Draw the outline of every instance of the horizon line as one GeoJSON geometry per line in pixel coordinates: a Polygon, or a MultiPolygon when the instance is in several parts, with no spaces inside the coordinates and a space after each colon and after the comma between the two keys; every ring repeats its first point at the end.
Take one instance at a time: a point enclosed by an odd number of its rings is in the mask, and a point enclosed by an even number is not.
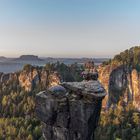
{"type": "Polygon", "coordinates": [[[73,56],[67,56],[69,57],[63,56],[46,56],[42,55],[30,54],[22,54],[24,55],[12,56],[4,55],[0,55],[0,57],[11,58],[20,58],[22,56],[37,56],[39,58],[63,58],[76,59],[85,59],[83,58],[88,59],[97,59],[101,58],[104,59],[102,58],[106,59],[110,59],[114,57],[110,56],[106,57],[102,56],[104,57],[100,56],[91,57],[89,56],[90,57],[82,56],[77,57],[73,56]]]}

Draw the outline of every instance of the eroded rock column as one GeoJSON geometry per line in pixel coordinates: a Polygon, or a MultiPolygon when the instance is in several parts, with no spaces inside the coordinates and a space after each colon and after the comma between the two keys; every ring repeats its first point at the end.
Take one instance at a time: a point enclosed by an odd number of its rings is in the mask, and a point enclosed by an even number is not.
{"type": "Polygon", "coordinates": [[[92,77],[94,80],[91,79],[87,81],[87,80],[80,82],[67,82],[50,88],[45,91],[39,93],[36,98],[36,114],[38,118],[42,121],[43,127],[43,132],[45,140],[93,140],[94,138],[94,131],[97,126],[100,114],[102,104],[102,100],[105,96],[106,94],[104,89],[101,85],[95,78],[93,75],[92,77]]]}

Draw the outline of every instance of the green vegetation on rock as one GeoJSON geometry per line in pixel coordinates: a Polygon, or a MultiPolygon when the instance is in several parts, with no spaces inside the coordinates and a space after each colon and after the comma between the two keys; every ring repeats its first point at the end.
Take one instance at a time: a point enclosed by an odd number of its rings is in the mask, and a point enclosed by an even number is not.
{"type": "Polygon", "coordinates": [[[112,63],[113,64],[122,65],[126,65],[131,68],[136,68],[140,73],[140,46],[137,46],[133,47],[124,51],[119,54],[115,55],[113,59],[108,61],[103,62],[103,65],[107,65],[112,63]]]}
{"type": "Polygon", "coordinates": [[[22,71],[12,74],[7,74],[5,79],[2,73],[3,78],[0,77],[2,79],[0,85],[0,140],[42,140],[41,122],[36,118],[35,109],[35,97],[38,92],[46,89],[47,87],[50,79],[47,77],[55,71],[58,71],[63,81],[74,81],[81,80],[79,74],[81,71],[81,66],[76,65],[76,64],[68,66],[62,63],[55,63],[53,64],[48,64],[47,63],[45,67],[35,67],[29,64],[25,65],[22,71]],[[44,87],[40,76],[44,71],[48,74],[46,76],[44,73],[43,78],[47,81],[45,87],[44,87]],[[32,86],[32,87],[30,91],[25,91],[27,85],[28,87],[31,83],[33,85],[37,82],[36,86],[32,86]],[[25,86],[22,87],[20,82],[21,82],[25,86]],[[25,80],[28,79],[27,83],[25,80]],[[20,81],[19,80],[19,75],[20,77],[20,81]]]}

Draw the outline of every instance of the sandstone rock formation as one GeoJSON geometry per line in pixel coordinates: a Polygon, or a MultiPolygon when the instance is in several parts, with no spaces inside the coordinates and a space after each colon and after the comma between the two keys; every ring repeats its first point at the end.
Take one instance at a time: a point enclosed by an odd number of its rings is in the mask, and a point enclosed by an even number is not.
{"type": "Polygon", "coordinates": [[[110,75],[108,89],[109,96],[108,99],[108,104],[109,108],[112,104],[117,104],[121,96],[123,97],[127,97],[129,96],[125,96],[125,94],[128,84],[127,75],[127,71],[125,66],[121,66],[117,68],[112,71],[110,75]]]}
{"type": "Polygon", "coordinates": [[[108,92],[108,96],[106,98],[103,102],[103,104],[104,106],[109,105],[107,106],[116,105],[119,101],[122,96],[123,97],[126,104],[130,101],[132,101],[134,106],[139,110],[140,110],[140,77],[138,71],[135,69],[131,69],[125,66],[109,65],[103,67],[99,67],[98,71],[99,73],[99,80],[103,85],[108,92]]]}
{"type": "MultiPolygon", "coordinates": [[[[112,70],[118,67],[115,65],[108,65],[104,66],[100,65],[97,70],[98,70],[99,80],[107,92],[108,93],[109,81],[111,72],[114,71],[112,70]]],[[[102,104],[104,108],[106,108],[108,101],[108,96],[109,94],[107,94],[107,95],[104,99],[102,104]]]]}
{"type": "Polygon", "coordinates": [[[22,88],[26,91],[29,92],[31,91],[36,87],[42,86],[43,89],[47,89],[46,88],[60,83],[60,77],[58,73],[54,71],[50,72],[48,72],[48,71],[44,69],[39,70],[36,68],[34,68],[30,70],[23,70],[19,72],[4,74],[5,73],[0,73],[0,84],[6,84],[4,85],[8,84],[15,82],[22,88]]]}
{"type": "Polygon", "coordinates": [[[27,91],[31,91],[35,85],[37,85],[39,82],[39,74],[37,70],[35,69],[33,70],[29,72],[28,72],[25,70],[23,70],[20,74],[18,80],[19,78],[19,82],[21,86],[22,87],[27,91]]]}
{"type": "Polygon", "coordinates": [[[19,82],[21,86],[22,87],[27,91],[31,91],[34,87],[40,84],[45,88],[53,85],[61,83],[60,82],[60,77],[58,73],[56,72],[51,72],[51,73],[45,70],[40,71],[42,72],[38,71],[36,70],[38,69],[33,69],[32,71],[28,72],[24,70],[20,73],[19,78],[19,82]]]}
{"type": "Polygon", "coordinates": [[[45,139],[46,140],[93,140],[94,138],[94,131],[97,126],[100,114],[102,104],[102,100],[105,96],[106,95],[105,90],[98,81],[94,80],[89,80],[91,81],[74,82],[70,82],[62,83],[60,87],[60,85],[54,86],[50,88],[45,91],[39,93],[36,97],[36,114],[38,118],[42,121],[43,127],[43,132],[45,139]]]}
{"type": "Polygon", "coordinates": [[[133,92],[132,96],[133,98],[133,102],[136,108],[138,108],[140,111],[140,76],[138,72],[134,69],[131,74],[132,78],[132,84],[131,91],[133,92]]]}
{"type": "Polygon", "coordinates": [[[0,83],[3,84],[3,83],[8,84],[10,82],[18,80],[17,79],[17,74],[15,73],[3,74],[5,73],[0,73],[0,83]]]}

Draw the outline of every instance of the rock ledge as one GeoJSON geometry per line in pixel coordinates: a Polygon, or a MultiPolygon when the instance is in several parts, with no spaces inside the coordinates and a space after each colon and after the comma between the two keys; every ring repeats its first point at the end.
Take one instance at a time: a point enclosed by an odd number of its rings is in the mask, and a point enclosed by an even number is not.
{"type": "Polygon", "coordinates": [[[75,82],[67,82],[50,88],[45,91],[39,93],[36,97],[36,114],[38,118],[42,121],[43,125],[43,132],[45,140],[93,140],[94,138],[94,130],[96,129],[98,122],[100,114],[102,101],[106,94],[104,89],[98,81],[94,80],[89,80],[91,81],[75,82]]]}

